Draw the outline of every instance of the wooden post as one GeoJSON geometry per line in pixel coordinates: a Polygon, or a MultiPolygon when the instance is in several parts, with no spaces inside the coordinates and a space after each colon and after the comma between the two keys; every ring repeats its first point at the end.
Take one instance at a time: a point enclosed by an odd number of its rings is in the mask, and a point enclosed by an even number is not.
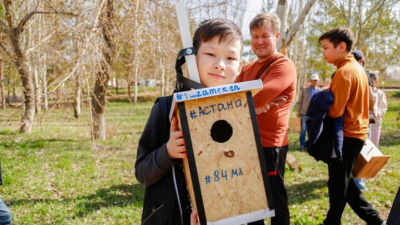
{"type": "MultiPolygon", "coordinates": [[[[188,20],[186,15],[186,11],[184,5],[184,3],[180,2],[175,2],[175,4],[178,20],[181,36],[183,47],[184,48],[188,48],[193,47],[193,44],[190,32],[188,20]]],[[[189,76],[190,79],[196,82],[200,83],[200,80],[197,68],[197,65],[195,56],[194,54],[192,55],[185,56],[185,58],[187,65],[189,76]]]]}

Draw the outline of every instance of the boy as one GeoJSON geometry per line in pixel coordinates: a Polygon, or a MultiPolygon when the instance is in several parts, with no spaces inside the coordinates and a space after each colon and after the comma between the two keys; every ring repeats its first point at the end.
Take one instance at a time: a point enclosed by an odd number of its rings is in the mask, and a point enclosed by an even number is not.
{"type": "Polygon", "coordinates": [[[328,166],[329,174],[328,186],[329,194],[330,208],[324,221],[324,225],[340,225],[342,214],[347,202],[360,218],[367,222],[368,225],[377,225],[386,224],[379,216],[378,212],[372,208],[361,192],[356,186],[354,180],[350,177],[355,162],[368,136],[369,112],[369,100],[368,79],[362,67],[354,58],[350,53],[354,42],[354,38],[350,29],[346,28],[334,29],[325,33],[318,39],[323,49],[323,55],[327,63],[331,63],[338,67],[331,84],[331,91],[334,97],[334,101],[328,112],[328,116],[335,118],[341,117],[344,114],[343,135],[344,137],[342,150],[343,154],[343,162],[333,162],[328,166]]]}
{"type": "MultiPolygon", "coordinates": [[[[169,124],[168,116],[170,109],[172,96],[163,98],[159,98],[153,107],[151,113],[141,137],[139,141],[135,166],[135,173],[137,180],[146,186],[144,201],[143,205],[142,224],[149,224],[153,225],[164,224],[190,224],[190,217],[191,209],[182,168],[181,159],[186,158],[186,150],[182,131],[178,131],[178,122],[175,116],[169,124]]],[[[240,29],[233,22],[226,19],[210,19],[202,22],[196,31],[192,42],[196,52],[196,59],[201,83],[207,87],[222,85],[233,83],[234,79],[241,72],[241,59],[243,41],[240,29]]]]}

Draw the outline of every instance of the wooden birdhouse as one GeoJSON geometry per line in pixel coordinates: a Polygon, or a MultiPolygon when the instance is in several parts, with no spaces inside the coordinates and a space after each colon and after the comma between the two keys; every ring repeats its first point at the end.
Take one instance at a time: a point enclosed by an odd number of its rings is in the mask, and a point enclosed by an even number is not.
{"type": "Polygon", "coordinates": [[[194,208],[198,211],[200,224],[242,224],[274,216],[271,193],[269,186],[267,169],[258,128],[256,115],[252,96],[263,87],[260,80],[252,81],[175,93],[173,101],[173,108],[170,115],[176,114],[179,121],[180,127],[184,134],[187,156],[183,161],[185,175],[191,201],[194,208]]]}
{"type": "Polygon", "coordinates": [[[380,170],[384,167],[390,158],[392,156],[388,155],[383,155],[381,151],[373,144],[371,140],[367,139],[365,142],[363,147],[356,162],[352,171],[352,173],[355,178],[371,178],[375,177],[380,170]]]}

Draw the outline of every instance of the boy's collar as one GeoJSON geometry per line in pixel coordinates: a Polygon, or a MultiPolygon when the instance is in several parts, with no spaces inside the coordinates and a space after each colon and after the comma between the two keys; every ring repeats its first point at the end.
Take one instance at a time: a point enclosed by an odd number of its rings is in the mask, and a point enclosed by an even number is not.
{"type": "Polygon", "coordinates": [[[353,55],[349,53],[347,55],[343,56],[344,57],[338,59],[334,64],[336,67],[340,67],[342,63],[343,64],[345,62],[352,61],[352,60],[356,62],[357,63],[353,55]]]}

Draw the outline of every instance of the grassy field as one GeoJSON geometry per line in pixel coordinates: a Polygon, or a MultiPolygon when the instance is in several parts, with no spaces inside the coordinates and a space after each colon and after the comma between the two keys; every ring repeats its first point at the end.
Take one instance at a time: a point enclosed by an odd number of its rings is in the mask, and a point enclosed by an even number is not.
{"type": "MultiPolygon", "coordinates": [[[[81,118],[75,120],[72,108],[53,109],[47,113],[42,112],[36,115],[32,135],[21,134],[17,133],[21,109],[0,110],[0,151],[4,183],[0,188],[0,194],[13,213],[14,224],[139,224],[144,192],[144,187],[136,181],[134,174],[134,165],[137,143],[147,119],[152,103],[141,103],[135,107],[125,102],[109,102],[107,106],[107,140],[93,142],[90,138],[90,123],[88,109],[84,109],[81,118]]],[[[319,224],[323,219],[328,208],[327,169],[325,163],[317,162],[306,153],[298,150],[298,133],[290,133],[290,152],[296,157],[302,168],[302,172],[286,171],[286,185],[288,190],[292,224],[319,224]]],[[[383,218],[387,217],[394,197],[400,184],[400,149],[399,128],[396,121],[398,113],[400,94],[390,94],[389,110],[384,119],[381,144],[381,149],[384,154],[392,155],[391,159],[377,177],[366,181],[369,190],[365,192],[367,199],[380,211],[383,218]]],[[[343,218],[343,224],[364,224],[347,205],[343,218]]]]}

